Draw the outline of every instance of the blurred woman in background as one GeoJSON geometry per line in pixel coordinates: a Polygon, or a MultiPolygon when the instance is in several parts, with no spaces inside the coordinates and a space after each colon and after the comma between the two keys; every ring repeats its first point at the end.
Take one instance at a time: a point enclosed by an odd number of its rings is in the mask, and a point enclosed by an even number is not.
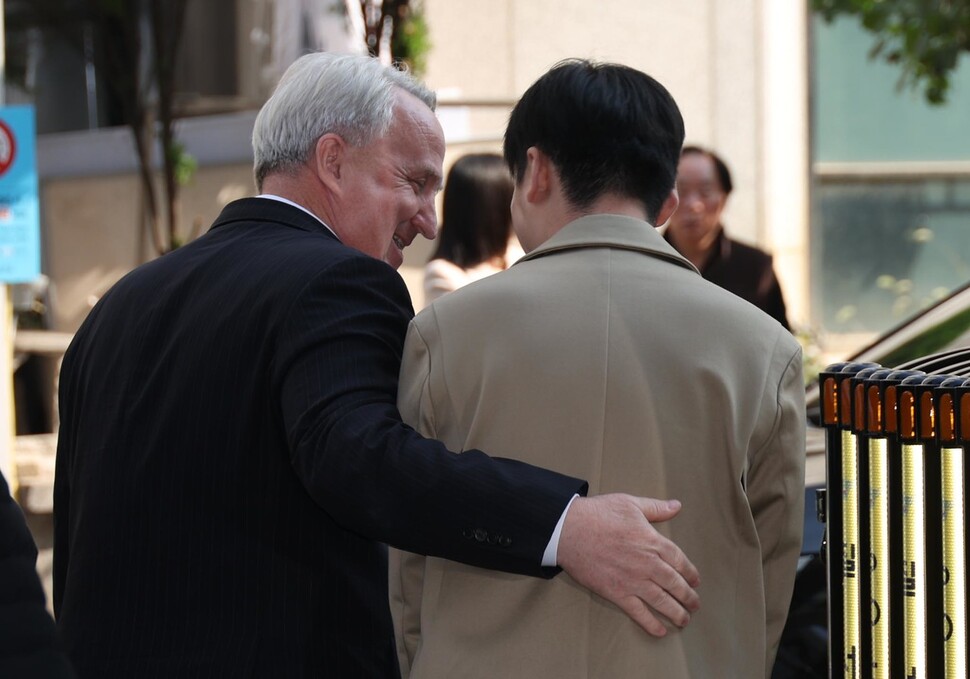
{"type": "Polygon", "coordinates": [[[447,176],[443,197],[442,224],[436,248],[425,269],[424,288],[426,305],[441,296],[466,284],[504,270],[523,254],[511,228],[510,204],[513,191],[513,182],[503,158],[496,154],[471,154],[459,158],[452,166],[447,176]]]}

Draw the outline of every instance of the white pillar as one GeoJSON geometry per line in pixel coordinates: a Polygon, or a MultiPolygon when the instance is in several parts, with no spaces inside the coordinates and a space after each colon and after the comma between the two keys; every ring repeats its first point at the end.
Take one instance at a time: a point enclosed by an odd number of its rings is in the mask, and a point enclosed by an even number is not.
{"type": "Polygon", "coordinates": [[[809,319],[809,194],[810,174],[809,145],[810,141],[808,40],[809,18],[806,0],[795,0],[791,2],[764,2],[764,80],[765,84],[764,109],[764,198],[767,247],[774,254],[775,268],[785,295],[789,319],[796,326],[807,326],[809,319]]]}

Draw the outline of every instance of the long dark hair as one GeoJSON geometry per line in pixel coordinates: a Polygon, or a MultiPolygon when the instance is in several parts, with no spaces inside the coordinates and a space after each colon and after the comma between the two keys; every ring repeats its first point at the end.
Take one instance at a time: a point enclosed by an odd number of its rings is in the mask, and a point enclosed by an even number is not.
{"type": "Polygon", "coordinates": [[[458,159],[452,166],[447,176],[443,198],[442,223],[438,243],[431,259],[446,259],[465,270],[496,257],[504,257],[511,233],[510,203],[513,191],[512,179],[502,157],[496,154],[469,154],[458,159]]]}

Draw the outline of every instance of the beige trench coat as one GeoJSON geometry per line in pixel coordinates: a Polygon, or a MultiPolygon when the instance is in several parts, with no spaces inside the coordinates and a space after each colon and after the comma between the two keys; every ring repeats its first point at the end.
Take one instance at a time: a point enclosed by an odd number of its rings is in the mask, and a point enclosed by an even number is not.
{"type": "Polygon", "coordinates": [[[563,573],[549,581],[488,571],[439,559],[392,552],[391,601],[404,677],[421,678],[748,678],[769,676],[789,605],[802,536],[804,456],[804,396],[800,346],[785,329],[754,307],[706,281],[646,223],[629,217],[598,215],[576,220],[508,270],[443,297],[416,317],[408,330],[398,404],[406,422],[457,451],[476,447],[496,456],[516,458],[589,480],[591,494],[613,492],[682,500],[682,513],[657,528],[676,542],[700,570],[702,607],[685,630],[672,629],[664,639],[650,637],[613,605],[584,590],[563,573]]]}

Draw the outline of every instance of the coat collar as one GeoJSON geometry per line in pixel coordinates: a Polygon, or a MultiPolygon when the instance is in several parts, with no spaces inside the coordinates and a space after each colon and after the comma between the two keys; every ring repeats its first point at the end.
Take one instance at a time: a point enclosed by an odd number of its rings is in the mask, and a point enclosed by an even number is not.
{"type": "Polygon", "coordinates": [[[295,229],[322,234],[337,241],[336,236],[316,218],[300,209],[283,202],[265,198],[252,197],[236,200],[226,205],[213,224],[210,230],[240,222],[268,222],[295,229]]]}
{"type": "MultiPolygon", "coordinates": [[[[715,242],[699,270],[703,275],[717,263],[723,261],[727,261],[731,256],[733,241],[725,235],[723,226],[719,224],[715,242]]],[[[663,233],[664,240],[674,247],[670,233],[669,226],[663,233]]]]}
{"type": "Polygon", "coordinates": [[[638,251],[650,256],[667,260],[673,263],[696,272],[696,268],[663,239],[655,227],[647,222],[626,216],[606,214],[596,214],[582,217],[566,225],[550,238],[518,261],[521,262],[542,257],[559,251],[583,248],[606,247],[638,251]]]}

